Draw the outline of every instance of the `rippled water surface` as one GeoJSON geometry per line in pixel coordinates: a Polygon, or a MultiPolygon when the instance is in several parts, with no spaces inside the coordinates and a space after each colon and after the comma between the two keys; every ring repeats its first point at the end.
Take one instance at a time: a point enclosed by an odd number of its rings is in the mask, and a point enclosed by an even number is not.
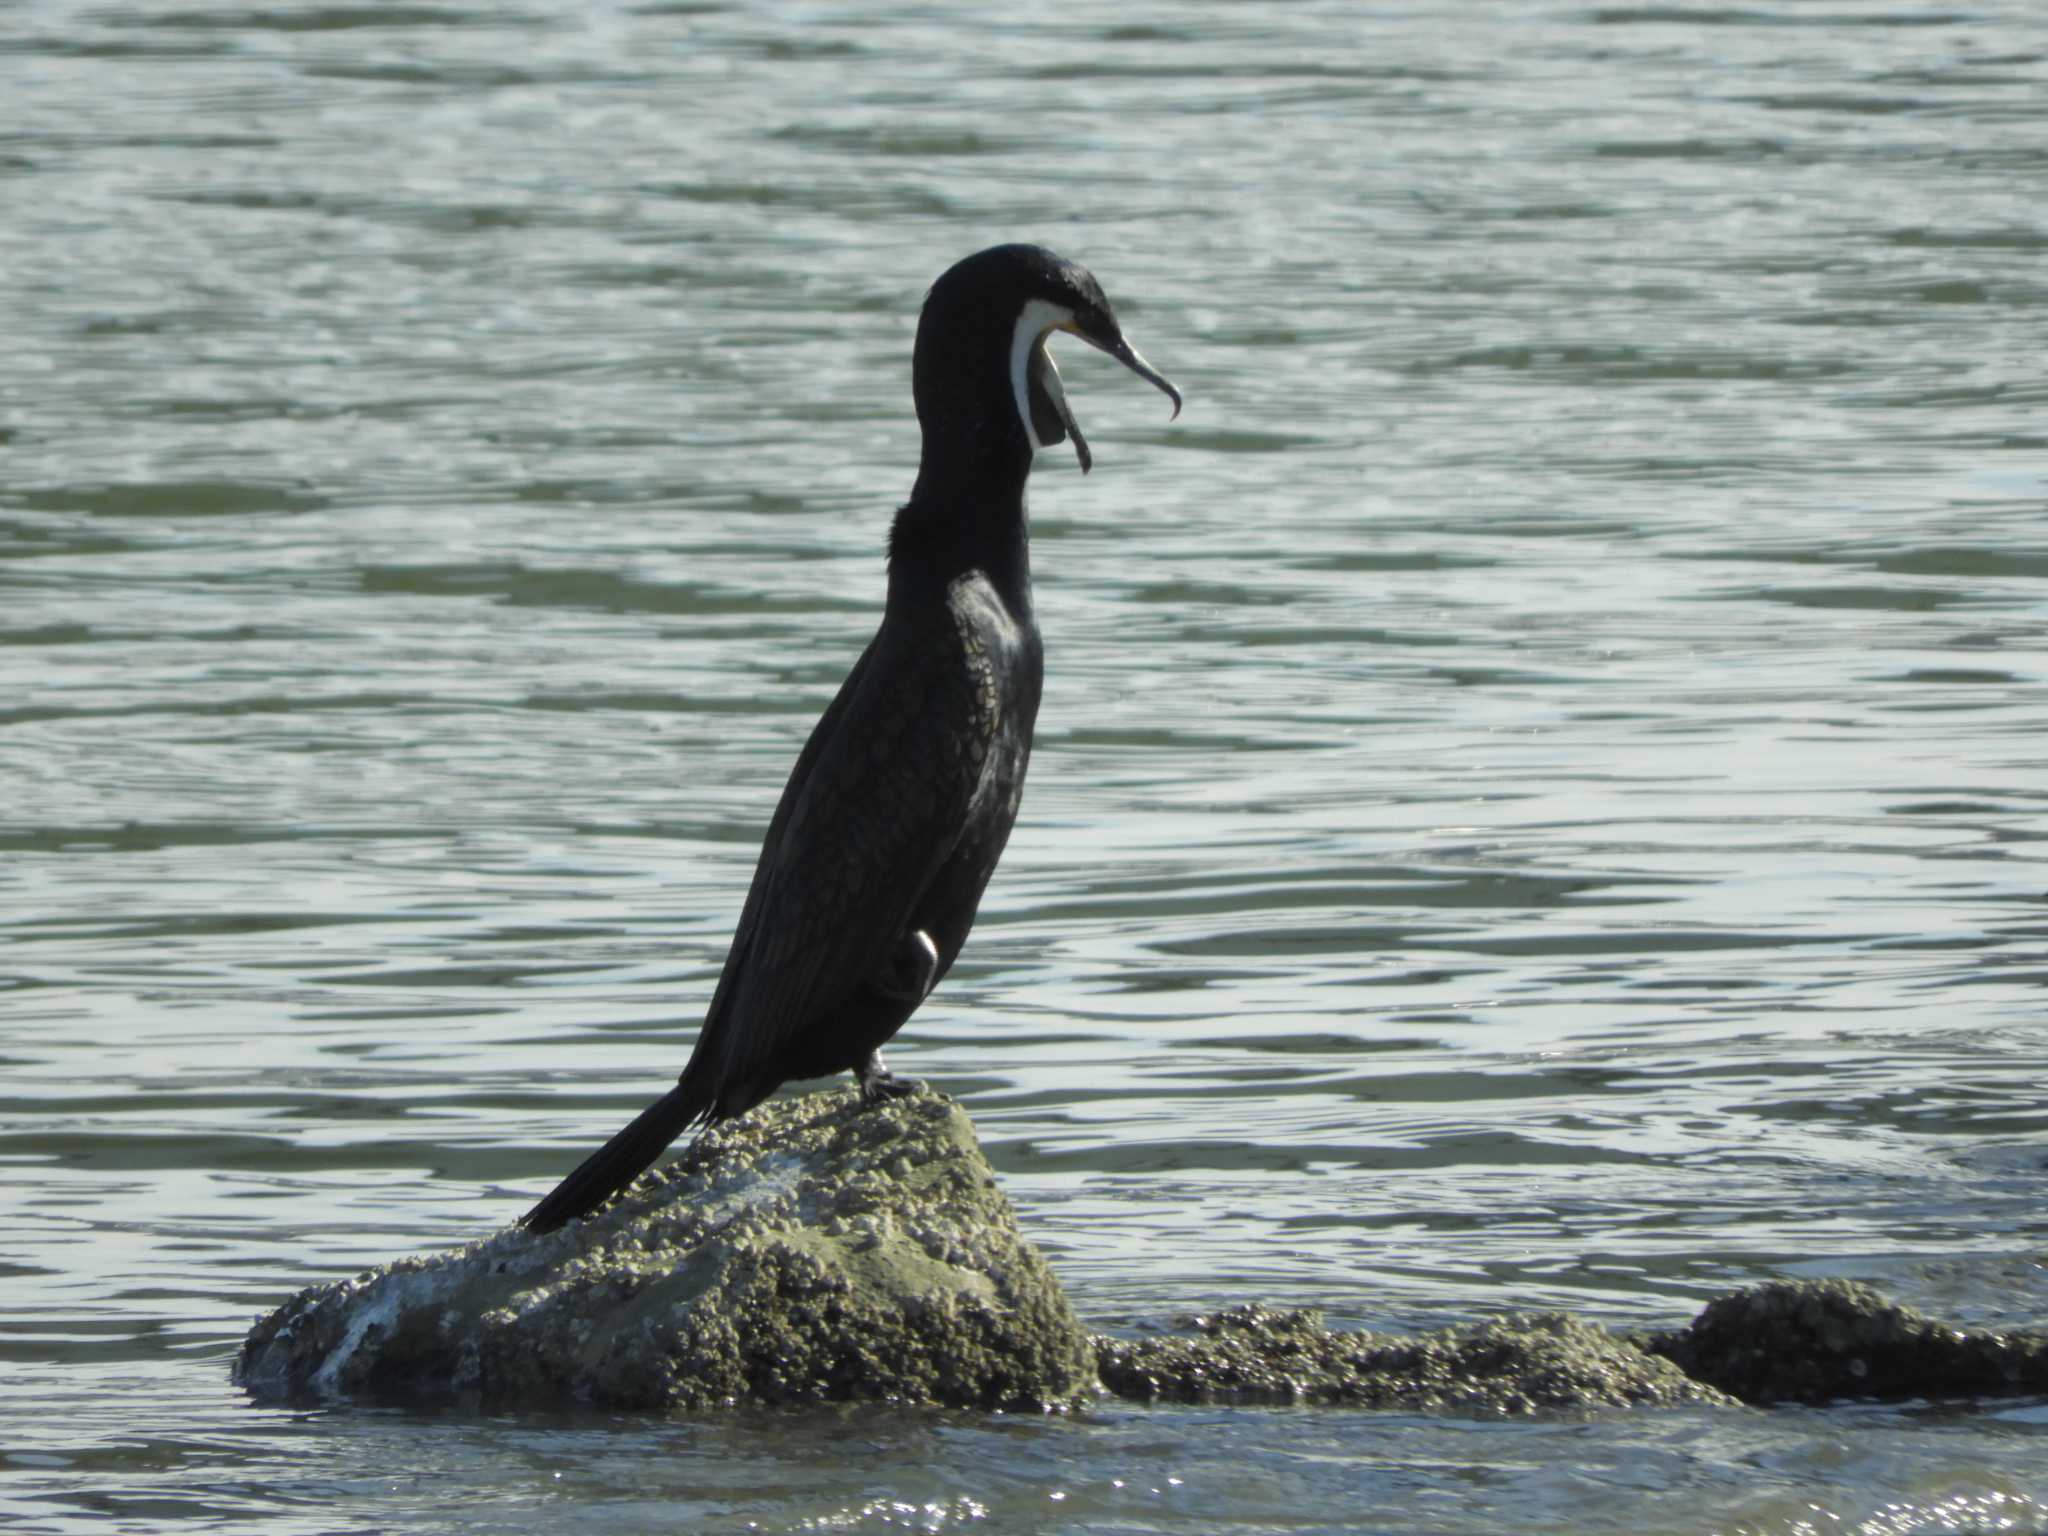
{"type": "Polygon", "coordinates": [[[1025,813],[963,962],[891,1054],[968,1104],[1014,1201],[1093,1325],[1128,1329],[1248,1296],[1396,1329],[1552,1305],[1622,1326],[1678,1321],[1718,1289],[1780,1275],[1851,1275],[1971,1324],[2041,1325],[2048,1194],[2048,22],[2032,0],[1061,7],[104,5],[33,0],[0,12],[0,797],[0,1509],[18,1530],[717,1530],[1905,1532],[2048,1529],[2048,1408],[2035,1403],[1496,1424],[1357,1414],[1105,1409],[1062,1422],[865,1413],[665,1422],[285,1412],[246,1404],[226,1368],[247,1322],[299,1286],[475,1236],[511,1218],[681,1065],[791,756],[876,621],[884,530],[916,464],[906,362],[922,289],[954,257],[997,239],[1036,238],[1091,266],[1189,408],[1169,426],[1157,396],[1082,349],[1066,365],[1097,472],[1050,454],[1034,481],[1035,564],[1050,673],[1025,813]]]}

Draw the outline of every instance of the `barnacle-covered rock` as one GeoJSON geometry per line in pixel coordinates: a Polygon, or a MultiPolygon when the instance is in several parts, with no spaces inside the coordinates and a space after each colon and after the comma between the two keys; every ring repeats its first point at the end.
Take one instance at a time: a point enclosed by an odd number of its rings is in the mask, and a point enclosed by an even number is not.
{"type": "Polygon", "coordinates": [[[1410,1336],[1328,1330],[1317,1311],[1275,1311],[1255,1303],[1185,1320],[1192,1332],[1133,1340],[1097,1339],[1098,1363],[1105,1385],[1122,1397],[1180,1402],[1341,1404],[1429,1412],[1518,1415],[1550,1410],[1733,1402],[1712,1387],[1690,1379],[1670,1362],[1645,1353],[1603,1328],[1556,1314],[1510,1317],[1410,1336]]]}
{"type": "Polygon", "coordinates": [[[1064,1406],[1096,1391],[1092,1346],[1041,1254],[1023,1239],[961,1107],[929,1091],[871,1106],[843,1090],[772,1102],[702,1134],[676,1161],[591,1217],[541,1237],[514,1227],[458,1250],[409,1260],[301,1293],[255,1326],[238,1360],[238,1379],[258,1395],[456,1398],[489,1408],[580,1402],[616,1408],[687,1408],[864,1400],[1004,1408],[1064,1406]]]}
{"type": "Polygon", "coordinates": [[[1892,1302],[1867,1286],[1839,1279],[1772,1282],[1715,1299],[1686,1329],[1646,1339],[1645,1347],[1674,1361],[1689,1374],[1751,1403],[1815,1403],[1852,1398],[1901,1399],[2048,1393],[2048,1340],[2039,1335],[1959,1329],[1892,1302]]]}

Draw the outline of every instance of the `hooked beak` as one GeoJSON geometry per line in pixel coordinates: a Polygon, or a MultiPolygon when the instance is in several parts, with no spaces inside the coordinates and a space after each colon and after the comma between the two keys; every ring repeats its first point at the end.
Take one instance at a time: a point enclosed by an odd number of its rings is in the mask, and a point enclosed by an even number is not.
{"type": "MultiPolygon", "coordinates": [[[[1074,335],[1117,360],[1137,375],[1167,395],[1173,403],[1173,420],[1179,415],[1183,402],[1179,391],[1155,369],[1119,333],[1106,341],[1090,334],[1072,322],[1055,327],[1074,335]]],[[[1073,443],[1084,475],[1092,468],[1092,455],[1066,400],[1057,369],[1042,341],[1034,358],[1036,379],[1057,416],[1059,424],[1073,443]]],[[[1050,433],[1041,433],[1045,441],[1057,440],[1050,433]]]]}
{"type": "Polygon", "coordinates": [[[1138,376],[1167,395],[1173,403],[1173,413],[1169,420],[1177,419],[1182,407],[1182,397],[1176,388],[1162,375],[1148,364],[1122,336],[1118,335],[1111,344],[1106,344],[1076,329],[1074,333],[1120,362],[1138,376]]]}

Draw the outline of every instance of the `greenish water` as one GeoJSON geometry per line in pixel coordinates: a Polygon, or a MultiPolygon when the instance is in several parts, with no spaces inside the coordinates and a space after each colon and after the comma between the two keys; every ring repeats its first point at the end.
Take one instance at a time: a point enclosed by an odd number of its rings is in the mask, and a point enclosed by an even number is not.
{"type": "Polygon", "coordinates": [[[266,1531],[1857,1532],[2048,1530],[2048,1408],[2038,1401],[1495,1424],[1356,1414],[1108,1409],[1059,1422],[871,1412],[676,1422],[257,1409],[226,1381],[250,1318],[302,1286],[509,1221],[680,1066],[790,758],[875,620],[886,521],[915,467],[906,360],[922,290],[954,257],[997,239],[1039,239],[1092,267],[1189,408],[1169,426],[1155,396],[1079,348],[1065,370],[1098,470],[1047,461],[1032,488],[1048,687],[1024,816],[963,963],[891,1056],[966,1101],[1018,1207],[1092,1323],[1117,1330],[1249,1296],[1397,1329],[1540,1305],[1661,1325],[1722,1288],[1774,1275],[1848,1274],[1973,1325],[2043,1325],[2048,1042],[2048,24],[2031,0],[1643,5],[958,7],[31,4],[0,12],[0,1419],[0,1514],[15,1531],[266,1531]]]}

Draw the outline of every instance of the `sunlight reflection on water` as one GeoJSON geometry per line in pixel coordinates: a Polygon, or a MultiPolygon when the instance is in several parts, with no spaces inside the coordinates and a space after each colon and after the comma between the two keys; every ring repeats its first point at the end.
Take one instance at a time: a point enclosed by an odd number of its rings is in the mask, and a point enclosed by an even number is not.
{"type": "Polygon", "coordinates": [[[1050,674],[1025,814],[962,964],[891,1055],[969,1103],[1007,1187],[1093,1322],[1132,1327],[1245,1294],[1388,1328],[1541,1304],[1661,1325],[1722,1287],[1780,1273],[1857,1275],[1995,1326],[2037,1321],[2041,1102],[2048,637],[2039,200],[2048,112],[2028,9],[1632,7],[1217,12],[1172,1],[1102,20],[658,5],[580,10],[16,8],[0,26],[11,118],[1,144],[0,299],[18,331],[0,390],[0,1022],[17,1412],[0,1409],[0,1504],[52,1530],[204,1518],[266,1529],[683,1524],[997,1520],[1019,1529],[1354,1529],[1361,1509],[1391,1529],[1800,1529],[1815,1504],[1864,1530],[2039,1521],[2027,1411],[1535,1426],[1121,1411],[1070,1424],[447,1426],[354,1409],[293,1420],[248,1411],[222,1385],[224,1351],[287,1290],[504,1221],[681,1064],[790,757],[875,621],[886,520],[915,463],[905,364],[920,293],[945,260],[996,237],[1037,237],[1090,264],[1189,406],[1173,425],[1095,357],[1066,362],[1098,472],[1047,462],[1033,485],[1036,575],[1050,674]]]}

